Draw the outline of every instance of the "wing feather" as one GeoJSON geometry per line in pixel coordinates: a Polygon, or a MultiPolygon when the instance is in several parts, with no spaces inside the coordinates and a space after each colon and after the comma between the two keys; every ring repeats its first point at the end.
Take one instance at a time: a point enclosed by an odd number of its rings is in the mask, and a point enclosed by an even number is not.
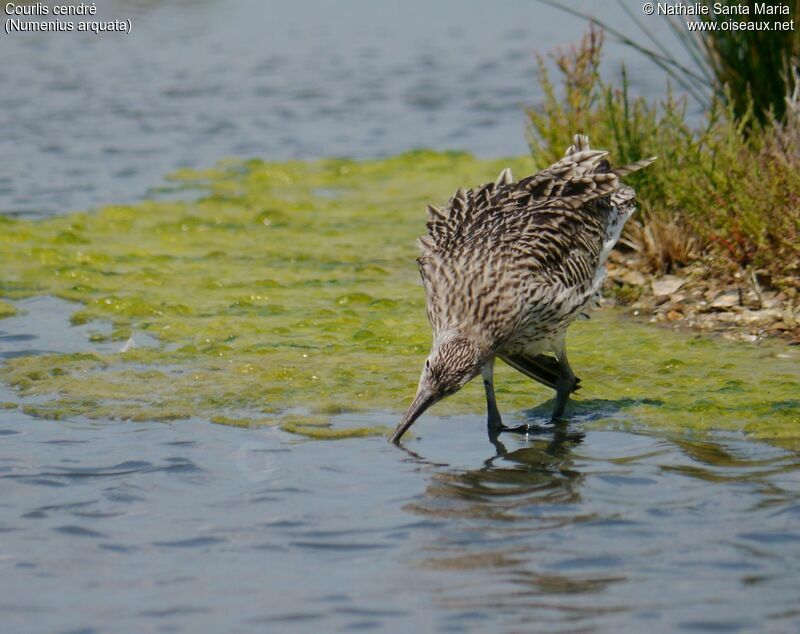
{"type": "Polygon", "coordinates": [[[478,319],[492,309],[480,298],[504,283],[523,297],[518,300],[531,306],[546,303],[565,304],[574,313],[572,303],[581,306],[598,290],[604,276],[604,262],[619,237],[622,227],[634,209],[635,190],[621,182],[620,178],[653,163],[654,157],[613,169],[608,162],[608,152],[590,149],[588,137],[576,135],[565,156],[544,170],[514,183],[509,169],[502,171],[496,181],[468,190],[458,189],[443,207],[428,207],[427,235],[420,238],[421,255],[419,265],[426,291],[429,317],[435,330],[456,319],[478,319]]]}

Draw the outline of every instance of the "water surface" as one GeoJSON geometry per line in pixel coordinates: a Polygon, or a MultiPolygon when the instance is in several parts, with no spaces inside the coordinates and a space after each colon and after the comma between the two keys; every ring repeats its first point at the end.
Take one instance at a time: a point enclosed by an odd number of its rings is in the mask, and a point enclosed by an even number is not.
{"type": "MultiPolygon", "coordinates": [[[[0,141],[0,213],[37,216],[135,200],[160,192],[163,175],[183,167],[204,168],[227,156],[257,156],[271,159],[384,156],[419,147],[468,150],[486,156],[526,154],[524,107],[539,102],[534,55],[574,43],[587,28],[582,20],[529,0],[505,0],[489,3],[472,0],[331,3],[318,0],[295,3],[259,0],[147,1],[111,0],[97,4],[101,19],[131,19],[132,35],[4,33],[0,36],[0,80],[8,89],[0,92],[0,117],[4,131],[0,141]]],[[[666,76],[656,67],[622,46],[609,42],[603,71],[614,75],[625,60],[635,92],[655,96],[663,94],[666,76]]],[[[616,2],[583,1],[582,5],[620,28],[632,32],[635,26],[616,2]]],[[[665,20],[652,19],[648,27],[667,38],[665,20]]]]}
{"type": "MultiPolygon", "coordinates": [[[[331,441],[309,440],[274,427],[242,429],[194,418],[170,423],[91,420],[76,414],[56,422],[33,418],[14,405],[31,401],[2,386],[0,418],[0,618],[7,631],[88,632],[166,631],[427,631],[450,632],[517,631],[566,632],[656,631],[787,632],[800,628],[797,576],[800,565],[800,461],[797,452],[736,433],[662,426],[657,391],[641,409],[625,409],[613,389],[602,399],[574,405],[571,424],[555,429],[544,424],[549,406],[533,407],[548,395],[527,381],[529,409],[506,411],[508,422],[531,422],[538,430],[530,436],[508,434],[489,439],[482,414],[424,415],[400,449],[378,436],[331,441]]],[[[120,342],[87,339],[98,325],[70,326],[65,317],[76,306],[61,299],[35,297],[14,302],[23,315],[0,321],[0,346],[7,361],[38,354],[113,353],[120,342]]],[[[334,415],[333,428],[392,426],[398,415],[371,412],[334,415]]],[[[728,353],[753,349],[710,341],[728,353]]],[[[584,374],[584,382],[606,384],[601,376],[584,374]]],[[[730,425],[732,413],[722,412],[719,419],[730,425]]],[[[743,416],[751,416],[751,405],[738,407],[743,416]]],[[[601,315],[598,328],[615,324],[601,315]]]]}
{"type": "Polygon", "coordinates": [[[377,437],[333,442],[305,441],[276,430],[238,430],[197,421],[168,424],[36,422],[16,412],[0,412],[0,532],[0,612],[6,631],[90,632],[159,631],[483,631],[795,631],[799,626],[797,571],[800,564],[800,468],[796,453],[725,435],[700,439],[611,431],[548,433],[536,438],[509,437],[496,447],[488,442],[480,416],[424,420],[422,436],[401,451],[377,437]]]}

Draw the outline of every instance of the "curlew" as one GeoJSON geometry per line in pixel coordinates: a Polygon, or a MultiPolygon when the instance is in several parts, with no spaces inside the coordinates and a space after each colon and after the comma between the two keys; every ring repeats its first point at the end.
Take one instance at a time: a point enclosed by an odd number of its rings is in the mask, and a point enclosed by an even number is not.
{"type": "Polygon", "coordinates": [[[426,296],[427,313],[433,332],[433,343],[422,372],[415,398],[390,438],[395,444],[429,406],[456,392],[475,376],[482,375],[486,395],[489,430],[496,433],[503,428],[492,383],[496,357],[533,379],[557,391],[552,419],[561,420],[570,393],[580,384],[567,359],[565,335],[569,324],[597,298],[606,275],[605,263],[635,207],[635,191],[619,179],[654,162],[652,157],[614,170],[606,158],[609,152],[590,149],[588,136],[577,135],[563,158],[544,170],[514,183],[509,168],[502,171],[496,182],[466,191],[460,188],[445,207],[428,206],[427,235],[420,238],[421,256],[417,258],[426,296]]]}

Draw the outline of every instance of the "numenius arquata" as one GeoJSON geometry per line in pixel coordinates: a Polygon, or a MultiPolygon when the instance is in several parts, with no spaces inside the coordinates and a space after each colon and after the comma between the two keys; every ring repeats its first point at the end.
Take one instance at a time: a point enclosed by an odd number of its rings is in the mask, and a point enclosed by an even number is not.
{"type": "Polygon", "coordinates": [[[606,274],[605,263],[635,207],[635,191],[619,179],[654,162],[654,157],[612,170],[606,158],[608,152],[590,149],[588,137],[577,134],[564,157],[546,169],[514,183],[509,169],[503,171],[496,181],[468,191],[459,189],[445,208],[429,206],[428,234],[419,239],[422,253],[418,261],[426,296],[428,318],[433,330],[433,346],[425,363],[414,400],[390,438],[395,443],[429,406],[457,391],[480,373],[486,390],[489,429],[496,432],[503,428],[493,389],[493,366],[497,357],[533,379],[556,390],[553,420],[561,419],[570,393],[576,390],[579,382],[567,360],[565,338],[567,327],[599,293],[606,274]]]}

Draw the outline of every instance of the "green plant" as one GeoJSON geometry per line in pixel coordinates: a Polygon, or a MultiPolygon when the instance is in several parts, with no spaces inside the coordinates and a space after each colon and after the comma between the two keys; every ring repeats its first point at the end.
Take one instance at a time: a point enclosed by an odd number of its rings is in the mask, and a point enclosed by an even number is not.
{"type": "Polygon", "coordinates": [[[782,119],[785,113],[786,100],[791,80],[790,65],[800,52],[800,31],[793,29],[780,30],[757,28],[734,31],[720,28],[724,23],[733,20],[754,28],[766,19],[770,25],[795,22],[799,12],[800,0],[772,4],[750,0],[716,0],[704,3],[710,7],[717,5],[723,10],[704,17],[704,21],[715,26],[714,30],[705,31],[700,35],[688,33],[684,24],[678,25],[677,31],[684,45],[688,49],[711,70],[716,95],[728,100],[736,117],[744,117],[750,112],[759,123],[765,123],[771,118],[782,119]],[[787,7],[788,14],[765,15],[757,11],[757,6],[787,7]],[[737,11],[746,7],[749,13],[728,15],[726,11],[737,11]]]}
{"type": "Polygon", "coordinates": [[[543,58],[539,58],[539,82],[544,96],[539,106],[528,110],[528,136],[534,158],[541,167],[560,157],[575,132],[584,132],[590,136],[593,146],[608,149],[617,164],[657,154],[659,160],[650,168],[629,177],[649,209],[644,225],[651,229],[631,236],[635,246],[664,272],[698,254],[712,257],[723,272],[754,266],[779,286],[800,286],[800,155],[792,144],[797,136],[797,99],[787,101],[786,115],[780,120],[760,121],[755,117],[752,102],[744,112],[739,112],[728,88],[721,98],[712,97],[702,125],[694,127],[686,119],[687,98],[677,98],[670,89],[659,103],[631,96],[624,68],[620,87],[605,83],[598,73],[603,41],[602,32],[593,27],[576,47],[552,54],[564,88],[553,82],[543,58]],[[679,248],[682,242],[691,248],[679,248]]]}
{"type": "Polygon", "coordinates": [[[705,6],[708,13],[697,19],[704,23],[701,30],[689,30],[688,23],[696,20],[693,16],[658,16],[659,20],[666,22],[673,37],[683,49],[691,63],[682,64],[666,43],[649,29],[645,18],[625,0],[616,0],[619,6],[637,26],[644,42],[615,28],[595,15],[577,9],[559,0],[539,0],[544,3],[597,24],[614,37],[643,54],[669,74],[674,83],[708,109],[713,99],[727,102],[736,118],[756,120],[759,124],[783,117],[792,79],[792,66],[796,67],[800,49],[800,31],[796,23],[800,10],[800,0],[789,0],[779,3],[767,3],[754,0],[705,0],[696,4],[705,6]],[[763,8],[786,8],[787,14],[764,15],[763,8]],[[766,19],[771,29],[753,28],[766,19]],[[725,23],[738,22],[741,27],[732,31],[725,23]],[[793,24],[794,28],[778,29],[777,25],[793,24]]]}

